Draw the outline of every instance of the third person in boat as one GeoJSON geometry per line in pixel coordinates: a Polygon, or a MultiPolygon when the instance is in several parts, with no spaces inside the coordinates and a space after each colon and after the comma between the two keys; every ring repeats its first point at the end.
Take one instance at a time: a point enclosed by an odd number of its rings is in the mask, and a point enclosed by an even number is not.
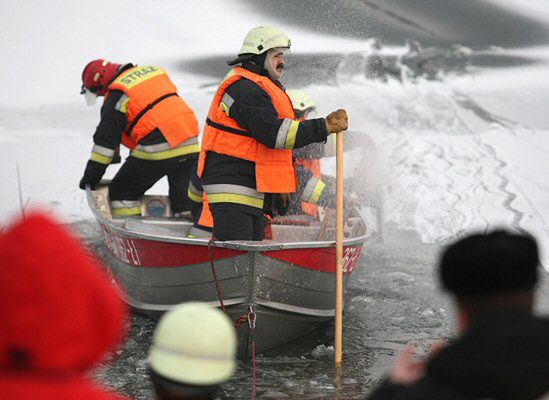
{"type": "MultiPolygon", "coordinates": [[[[335,209],[335,183],[322,176],[321,169],[321,158],[325,156],[326,149],[324,143],[314,143],[307,146],[297,149],[293,152],[298,184],[296,193],[290,197],[290,205],[288,210],[288,214],[306,214],[316,219],[319,218],[318,206],[335,209]]],[[[305,92],[301,90],[289,90],[288,94],[292,102],[295,114],[300,122],[307,120],[316,109],[316,104],[312,98],[305,92]]]]}
{"type": "Polygon", "coordinates": [[[300,122],[296,117],[292,104],[279,80],[282,76],[285,65],[285,53],[289,50],[291,43],[288,35],[273,27],[261,26],[253,29],[246,36],[237,58],[227,63],[232,66],[242,64],[229,71],[219,87],[211,104],[203,137],[198,167],[198,172],[208,199],[214,224],[214,237],[219,240],[262,240],[264,236],[263,221],[263,211],[271,209],[276,195],[287,202],[288,194],[296,191],[296,174],[292,156],[293,150],[315,142],[325,142],[329,134],[347,130],[348,118],[345,110],[340,109],[323,118],[312,119],[300,122]]]}

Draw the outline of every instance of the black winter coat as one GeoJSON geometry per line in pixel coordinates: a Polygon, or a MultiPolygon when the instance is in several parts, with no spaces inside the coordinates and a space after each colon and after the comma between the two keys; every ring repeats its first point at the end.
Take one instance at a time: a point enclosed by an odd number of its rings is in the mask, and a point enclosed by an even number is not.
{"type": "Polygon", "coordinates": [[[393,385],[386,381],[368,397],[368,400],[470,400],[474,399],[515,400],[536,400],[549,392],[549,319],[536,318],[528,314],[509,312],[493,313],[482,318],[472,326],[470,330],[453,344],[442,351],[428,363],[426,376],[412,386],[393,385]]]}

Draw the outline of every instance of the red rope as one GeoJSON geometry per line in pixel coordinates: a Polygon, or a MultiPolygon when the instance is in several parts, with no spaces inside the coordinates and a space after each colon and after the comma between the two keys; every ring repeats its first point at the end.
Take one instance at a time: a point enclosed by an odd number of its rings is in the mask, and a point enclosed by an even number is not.
{"type": "Polygon", "coordinates": [[[256,358],[255,353],[256,345],[255,338],[252,342],[252,350],[253,370],[253,391],[252,395],[251,400],[254,400],[255,398],[257,388],[257,384],[256,371],[257,373],[256,358]]]}
{"type": "Polygon", "coordinates": [[[250,339],[252,347],[253,376],[253,390],[251,400],[255,399],[257,388],[257,369],[255,352],[256,350],[256,343],[255,339],[256,327],[256,315],[251,305],[247,314],[248,316],[248,323],[250,335],[250,339]]]}
{"type": "MultiPolygon", "coordinates": [[[[253,390],[251,400],[255,400],[257,388],[257,373],[256,356],[255,352],[256,350],[255,331],[256,315],[251,306],[250,307],[246,314],[236,319],[234,323],[235,329],[246,323],[248,323],[252,348],[253,374],[253,390]]],[[[213,239],[210,239],[208,245],[210,264],[216,288],[218,299],[222,309],[226,315],[230,318],[227,310],[224,304],[221,292],[219,281],[218,281],[214,264],[213,253],[213,239]]]]}
{"type": "Polygon", "coordinates": [[[242,316],[238,318],[237,319],[234,323],[235,328],[237,328],[244,324],[248,322],[248,312],[247,314],[242,316]]]}

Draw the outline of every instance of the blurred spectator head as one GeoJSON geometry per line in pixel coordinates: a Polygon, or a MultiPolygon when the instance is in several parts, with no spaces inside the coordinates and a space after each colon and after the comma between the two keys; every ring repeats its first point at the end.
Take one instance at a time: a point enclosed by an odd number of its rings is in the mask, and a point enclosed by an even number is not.
{"type": "Polygon", "coordinates": [[[537,242],[530,236],[500,230],[485,234],[474,234],[459,240],[446,248],[441,257],[439,271],[442,284],[445,289],[456,297],[459,305],[464,308],[473,316],[477,313],[497,308],[513,308],[531,311],[532,306],[533,290],[538,278],[538,268],[539,262],[537,242]]]}
{"type": "Polygon", "coordinates": [[[227,316],[221,311],[201,303],[192,302],[181,304],[163,315],[156,328],[149,354],[150,372],[154,387],[159,399],[208,399],[213,398],[220,384],[232,377],[236,366],[236,350],[237,342],[235,329],[227,316]]]}
{"type": "MultiPolygon", "coordinates": [[[[106,354],[124,338],[126,307],[117,296],[101,266],[85,251],[69,230],[46,215],[35,213],[4,232],[0,237],[0,310],[2,316],[0,330],[0,370],[10,371],[15,380],[29,376],[42,376],[42,398],[48,398],[48,388],[51,382],[66,382],[57,378],[83,377],[92,366],[104,360],[106,354]]],[[[92,390],[98,398],[103,398],[93,388],[93,384],[80,381],[82,396],[86,397],[92,390]]],[[[17,384],[13,379],[9,382],[2,382],[3,389],[12,384],[14,389],[17,384]]],[[[60,395],[62,389],[58,386],[57,390],[60,395]]],[[[18,383],[24,389],[25,384],[18,383]]]]}

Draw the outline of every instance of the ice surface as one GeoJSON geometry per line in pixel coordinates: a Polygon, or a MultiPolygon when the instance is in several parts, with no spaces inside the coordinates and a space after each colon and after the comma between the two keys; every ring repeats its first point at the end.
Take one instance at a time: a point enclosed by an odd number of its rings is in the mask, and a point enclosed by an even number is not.
{"type": "MultiPolygon", "coordinates": [[[[548,72],[549,46],[517,49],[492,48],[497,54],[532,58],[536,63],[510,68],[472,68],[458,76],[450,74],[430,80],[424,78],[371,80],[348,68],[359,54],[372,52],[371,42],[309,31],[265,15],[245,2],[232,2],[230,7],[220,0],[211,0],[193,4],[172,0],[153,7],[149,1],[134,1],[131,5],[116,1],[63,1],[53,2],[8,0],[3,2],[0,20],[3,42],[0,52],[0,179],[3,185],[0,194],[0,225],[4,225],[20,208],[16,166],[19,165],[23,203],[41,203],[73,220],[91,217],[83,192],[76,188],[91,148],[91,137],[98,120],[99,107],[87,108],[79,93],[81,69],[86,62],[94,58],[105,57],[118,62],[154,63],[164,66],[173,78],[184,98],[195,108],[200,122],[204,121],[217,79],[180,69],[182,62],[210,56],[228,57],[237,51],[244,35],[250,27],[261,24],[277,24],[291,35],[294,54],[330,52],[341,55],[343,61],[335,71],[329,85],[322,81],[304,87],[318,103],[318,116],[342,107],[349,111],[352,130],[367,134],[375,143],[379,162],[362,170],[369,172],[365,176],[386,188],[386,219],[401,228],[417,231],[424,242],[442,242],[468,230],[512,224],[516,229],[529,229],[542,241],[546,261],[549,242],[549,182],[547,178],[549,141],[549,76],[548,72]]],[[[516,0],[506,0],[506,6],[521,13],[549,21],[549,15],[544,0],[523,3],[516,0]]],[[[347,171],[363,167],[364,154],[348,152],[347,171]]],[[[383,48],[386,54],[403,54],[405,47],[383,48]]],[[[153,193],[166,192],[167,183],[163,180],[152,189],[153,193]]],[[[328,172],[335,160],[324,160],[328,172]]],[[[112,176],[118,167],[110,167],[107,176],[112,176]]]]}

